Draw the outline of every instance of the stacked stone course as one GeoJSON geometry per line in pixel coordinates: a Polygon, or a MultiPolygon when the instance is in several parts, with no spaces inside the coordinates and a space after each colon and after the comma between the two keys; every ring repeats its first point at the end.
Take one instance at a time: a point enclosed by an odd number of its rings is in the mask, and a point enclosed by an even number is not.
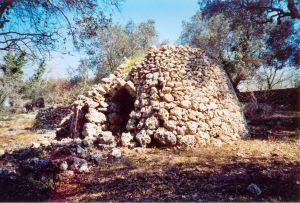
{"type": "Polygon", "coordinates": [[[46,108],[40,109],[37,114],[35,120],[36,118],[36,122],[33,128],[36,129],[55,129],[65,121],[63,120],[67,120],[69,115],[73,114],[72,113],[72,110],[70,106],[66,106],[61,105],[57,106],[54,106],[46,108]]]}
{"type": "Polygon", "coordinates": [[[214,63],[199,49],[182,46],[163,46],[159,48],[154,48],[149,51],[142,62],[138,64],[128,73],[123,73],[122,68],[126,65],[121,65],[115,73],[104,79],[84,96],[80,96],[73,104],[73,114],[57,132],[57,137],[81,137],[86,144],[97,144],[101,146],[115,146],[119,144],[127,146],[160,146],[164,147],[175,146],[193,146],[200,143],[217,145],[235,140],[247,135],[247,127],[242,110],[224,70],[214,63]]]}

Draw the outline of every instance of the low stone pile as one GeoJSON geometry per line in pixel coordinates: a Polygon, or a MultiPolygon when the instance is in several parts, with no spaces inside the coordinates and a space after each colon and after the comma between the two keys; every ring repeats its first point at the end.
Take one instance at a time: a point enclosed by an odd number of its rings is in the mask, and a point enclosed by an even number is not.
{"type": "Polygon", "coordinates": [[[13,151],[8,151],[0,155],[0,201],[46,201],[50,196],[52,190],[56,183],[72,177],[79,173],[88,173],[97,165],[114,161],[120,161],[122,153],[120,149],[116,148],[112,148],[108,150],[100,150],[93,148],[83,146],[81,139],[71,139],[67,138],[59,141],[55,140],[46,145],[42,145],[37,147],[25,148],[13,151]]]}
{"type": "Polygon", "coordinates": [[[68,119],[68,115],[69,117],[72,113],[72,106],[66,106],[60,105],[62,106],[54,106],[46,108],[39,110],[36,116],[36,123],[34,126],[35,129],[55,129],[59,126],[66,120],[68,119]]]}
{"type": "Polygon", "coordinates": [[[164,46],[160,48],[154,48],[149,51],[142,62],[138,64],[128,73],[124,73],[121,66],[115,73],[104,79],[85,95],[81,95],[73,105],[73,114],[60,127],[57,131],[57,138],[69,137],[83,139],[85,145],[97,144],[102,147],[109,147],[119,145],[134,147],[134,146],[160,146],[164,147],[175,146],[193,146],[197,144],[211,144],[220,145],[225,142],[230,142],[247,135],[247,127],[242,110],[232,87],[224,71],[206,56],[202,50],[180,46],[164,46]]]}

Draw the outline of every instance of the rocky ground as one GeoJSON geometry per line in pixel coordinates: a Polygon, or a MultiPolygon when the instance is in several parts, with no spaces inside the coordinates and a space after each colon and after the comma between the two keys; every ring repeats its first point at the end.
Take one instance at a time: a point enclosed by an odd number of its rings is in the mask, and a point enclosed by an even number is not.
{"type": "Polygon", "coordinates": [[[276,112],[251,124],[251,137],[220,147],[207,146],[188,150],[180,150],[176,148],[166,149],[153,148],[149,149],[136,148],[132,150],[125,148],[121,148],[122,156],[116,151],[105,154],[97,154],[97,149],[90,149],[88,155],[84,154],[87,148],[80,148],[74,143],[68,146],[68,150],[64,150],[64,144],[49,145],[53,139],[53,132],[31,131],[29,127],[34,124],[34,115],[19,115],[13,118],[5,118],[0,121],[0,150],[8,152],[0,158],[1,175],[0,184],[0,200],[5,201],[105,201],[113,200],[118,201],[300,201],[300,163],[299,112],[293,112],[276,112]],[[71,160],[66,159],[65,163],[58,166],[53,162],[47,162],[48,158],[57,159],[63,159],[66,154],[76,154],[71,160]],[[70,169],[65,170],[66,164],[70,169]],[[19,164],[17,169],[14,167],[19,164]]]}

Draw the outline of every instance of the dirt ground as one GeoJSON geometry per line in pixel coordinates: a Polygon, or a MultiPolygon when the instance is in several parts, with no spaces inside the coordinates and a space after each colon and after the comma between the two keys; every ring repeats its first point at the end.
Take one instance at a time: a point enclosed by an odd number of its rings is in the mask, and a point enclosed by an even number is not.
{"type": "Polygon", "coordinates": [[[35,112],[30,114],[24,114],[14,115],[4,117],[4,116],[0,117],[0,150],[11,150],[9,151],[15,150],[26,147],[30,147],[33,142],[39,143],[46,140],[51,140],[55,138],[55,131],[46,131],[42,130],[38,131],[32,131],[31,129],[35,122],[35,112]]]}
{"type": "MultiPolygon", "coordinates": [[[[132,150],[123,148],[123,158],[116,162],[104,162],[94,166],[89,174],[76,174],[72,177],[64,179],[52,192],[49,201],[154,201],[300,201],[300,147],[299,112],[277,112],[270,116],[254,122],[250,126],[251,132],[249,137],[231,144],[220,147],[205,146],[190,150],[170,149],[147,149],[137,148],[132,150]],[[251,182],[255,184],[263,191],[260,195],[254,195],[246,189],[251,182]]],[[[31,132],[29,128],[33,122],[32,118],[18,117],[12,120],[0,121],[0,148],[10,149],[12,147],[27,147],[33,140],[39,142],[45,139],[51,139],[51,134],[40,134],[36,132],[31,132]],[[10,130],[17,126],[19,131],[10,130]]]]}
{"type": "Polygon", "coordinates": [[[53,201],[164,201],[295,201],[299,200],[300,179],[299,174],[300,170],[299,165],[299,141],[289,143],[277,141],[246,140],[238,142],[231,146],[226,146],[221,149],[210,147],[200,148],[190,151],[166,150],[151,149],[126,151],[125,159],[117,163],[110,163],[102,164],[96,167],[87,175],[78,175],[74,178],[67,180],[56,189],[52,197],[53,201]],[[246,188],[252,182],[261,188],[262,194],[258,196],[254,196],[248,192],[246,188]]]}

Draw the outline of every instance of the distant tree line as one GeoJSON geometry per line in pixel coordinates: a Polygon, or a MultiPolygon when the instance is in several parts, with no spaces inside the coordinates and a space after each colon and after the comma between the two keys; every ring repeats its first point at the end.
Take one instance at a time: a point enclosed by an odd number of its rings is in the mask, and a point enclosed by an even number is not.
{"type": "Polygon", "coordinates": [[[148,48],[156,41],[157,35],[153,19],[137,24],[131,21],[124,26],[112,23],[105,28],[101,28],[94,33],[89,33],[85,35],[81,35],[82,40],[88,42],[89,46],[81,46],[86,53],[86,58],[81,59],[78,67],[69,69],[69,79],[60,79],[54,80],[43,77],[45,73],[45,60],[40,61],[37,68],[32,76],[28,80],[24,75],[24,69],[30,57],[26,53],[21,51],[15,52],[9,51],[3,58],[3,62],[0,66],[0,107],[3,107],[4,101],[10,101],[10,107],[22,107],[25,101],[37,99],[39,97],[43,97],[47,104],[70,103],[75,100],[78,95],[83,94],[94,84],[98,82],[102,78],[113,72],[125,59],[134,61],[145,53],[148,48]]]}
{"type": "Polygon", "coordinates": [[[37,98],[38,96],[43,94],[41,89],[44,84],[42,77],[45,71],[45,61],[43,60],[40,62],[34,74],[29,79],[25,80],[24,77],[24,67],[27,62],[26,58],[26,54],[23,52],[18,52],[14,54],[9,51],[3,58],[3,64],[0,64],[0,106],[3,107],[4,102],[9,102],[9,106],[14,107],[18,107],[23,100],[32,100],[37,98]]]}

